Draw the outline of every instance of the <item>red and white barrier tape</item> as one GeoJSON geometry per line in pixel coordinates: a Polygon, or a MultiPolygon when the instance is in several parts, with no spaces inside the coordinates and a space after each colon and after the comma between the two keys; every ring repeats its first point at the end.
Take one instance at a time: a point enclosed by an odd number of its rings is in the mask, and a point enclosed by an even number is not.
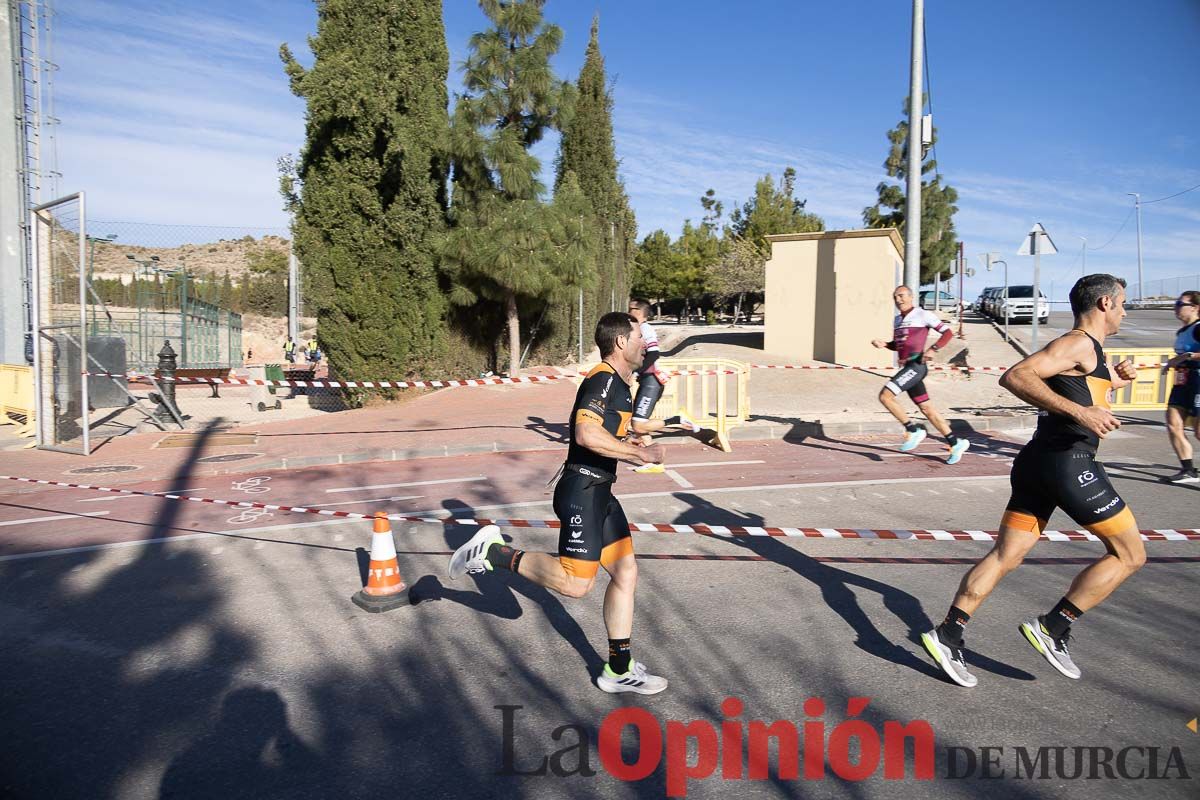
{"type": "MultiPolygon", "coordinates": [[[[997,535],[996,531],[971,530],[811,528],[722,526],[701,524],[631,523],[628,527],[631,532],[684,534],[689,533],[712,536],[758,536],[833,539],[918,540],[937,541],[993,541],[997,535]]],[[[166,493],[154,493],[40,479],[0,475],[1,480],[161,499],[196,502],[226,506],[369,520],[374,518],[373,514],[251,502],[223,500],[166,493]]],[[[411,523],[474,526],[495,525],[500,527],[558,529],[561,524],[556,520],[442,518],[388,514],[388,520],[411,523]]],[[[1141,531],[1142,539],[1149,541],[1200,541],[1200,529],[1151,529],[1141,531]]],[[[1099,537],[1087,531],[1068,530],[1064,531],[1043,531],[1041,537],[1050,541],[1101,541],[1099,537]]]]}
{"type": "MultiPolygon", "coordinates": [[[[214,385],[316,388],[386,389],[470,387],[511,384],[542,383],[583,378],[583,374],[535,375],[514,378],[506,377],[442,380],[363,381],[293,380],[272,380],[243,378],[193,377],[187,376],[161,377],[131,371],[126,373],[96,372],[83,372],[86,376],[123,378],[138,382],[154,381],[214,385]]],[[[832,364],[801,365],[783,364],[748,364],[751,369],[794,370],[893,371],[898,368],[894,365],[865,366],[832,364]]],[[[968,373],[1001,373],[1009,370],[1008,366],[981,366],[927,365],[928,371],[968,373]]],[[[736,374],[738,370],[674,370],[661,373],[670,376],[694,376],[728,374],[736,374]]],[[[1163,364],[1136,364],[1137,369],[1163,368],[1163,364]]]]}

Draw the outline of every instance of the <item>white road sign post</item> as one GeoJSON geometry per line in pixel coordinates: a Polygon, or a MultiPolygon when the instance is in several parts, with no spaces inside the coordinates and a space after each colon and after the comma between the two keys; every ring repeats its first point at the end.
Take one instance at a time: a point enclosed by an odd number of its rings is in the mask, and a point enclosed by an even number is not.
{"type": "Polygon", "coordinates": [[[1040,255],[1052,255],[1058,252],[1048,233],[1040,223],[1036,223],[1024,239],[1017,255],[1032,255],[1034,259],[1033,300],[1030,352],[1036,352],[1038,348],[1038,320],[1040,309],[1040,255]]]}

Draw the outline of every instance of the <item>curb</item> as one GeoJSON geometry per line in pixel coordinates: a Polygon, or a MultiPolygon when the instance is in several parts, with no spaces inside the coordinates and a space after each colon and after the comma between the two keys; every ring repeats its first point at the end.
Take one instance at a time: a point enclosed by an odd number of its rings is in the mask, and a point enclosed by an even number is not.
{"type": "MultiPolygon", "coordinates": [[[[1010,333],[1008,343],[1023,357],[1029,357],[1030,353],[1023,343],[1010,333]]],[[[996,321],[989,317],[984,317],[1002,337],[1004,332],[1003,328],[996,321]]]]}
{"type": "MultiPolygon", "coordinates": [[[[215,476],[236,475],[262,471],[269,471],[372,462],[390,462],[494,453],[515,453],[560,450],[565,446],[560,443],[530,446],[512,445],[494,441],[482,444],[413,449],[379,449],[328,455],[240,462],[237,467],[219,468],[205,474],[215,476]]],[[[889,421],[842,423],[826,423],[798,419],[790,424],[752,424],[733,428],[728,435],[731,441],[766,441],[828,436],[897,433],[897,423],[889,421]]],[[[982,416],[967,418],[946,418],[953,428],[960,431],[964,425],[977,432],[998,431],[1032,428],[1036,423],[1036,414],[1022,414],[1013,416],[982,416]]],[[[122,480],[107,480],[111,486],[166,479],[128,473],[122,480]]],[[[20,494],[37,489],[18,489],[4,494],[20,494]]],[[[662,444],[673,445],[669,438],[662,444]]]]}

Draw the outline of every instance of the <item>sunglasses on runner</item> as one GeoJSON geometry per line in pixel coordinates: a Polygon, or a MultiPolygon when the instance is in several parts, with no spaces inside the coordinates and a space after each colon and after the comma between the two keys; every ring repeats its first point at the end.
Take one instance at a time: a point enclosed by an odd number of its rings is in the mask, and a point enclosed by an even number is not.
{"type": "Polygon", "coordinates": [[[1177,300],[1174,305],[1175,309],[1179,309],[1185,307],[1195,306],[1198,304],[1183,301],[1181,300],[1177,300]]]}

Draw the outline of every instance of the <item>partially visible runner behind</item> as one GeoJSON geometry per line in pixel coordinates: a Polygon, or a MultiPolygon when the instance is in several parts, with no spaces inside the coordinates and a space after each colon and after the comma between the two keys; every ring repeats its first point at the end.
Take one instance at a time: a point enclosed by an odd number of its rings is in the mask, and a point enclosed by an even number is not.
{"type": "Polygon", "coordinates": [[[898,449],[905,452],[915,449],[927,435],[925,428],[911,421],[907,412],[901,407],[898,397],[902,392],[906,392],[924,416],[946,440],[950,448],[947,464],[956,464],[970,445],[969,440],[953,434],[949,425],[932,403],[923,381],[928,373],[927,364],[933,361],[934,354],[948,344],[953,335],[951,327],[932,312],[914,306],[913,295],[909,287],[901,285],[894,290],[893,299],[898,312],[895,318],[893,340],[886,342],[877,338],[870,343],[877,348],[886,348],[897,352],[902,366],[879,393],[879,401],[905,428],[908,436],[898,449]],[[926,347],[929,329],[938,332],[939,338],[931,346],[926,347]]]}
{"type": "Polygon", "coordinates": [[[1082,277],[1070,291],[1074,328],[1013,367],[1001,378],[1001,385],[1021,399],[1041,409],[1036,432],[1014,461],[1010,478],[1012,491],[995,545],[963,578],[944,622],[921,636],[924,647],[952,681],[970,688],[978,681],[967,669],[962,652],[965,625],[1004,576],[1019,566],[1038,540],[1056,506],[1103,541],[1107,553],[1078,574],[1065,595],[1045,614],[1020,624],[1019,632],[1059,673],[1076,680],[1082,675],[1067,649],[1072,623],[1096,606],[1145,563],[1144,544],[1132,513],[1112,486],[1096,456],[1099,440],[1121,426],[1110,410],[1109,392],[1127,386],[1136,376],[1136,367],[1127,360],[1115,365],[1116,378],[1111,375],[1103,349],[1104,338],[1118,332],[1124,314],[1125,281],[1103,273],[1082,277]]]}
{"type": "Polygon", "coordinates": [[[1184,325],[1177,332],[1174,346],[1175,356],[1168,361],[1166,367],[1174,367],[1175,382],[1169,395],[1166,422],[1171,444],[1181,464],[1180,472],[1165,479],[1168,483],[1179,484],[1200,483],[1200,479],[1193,461],[1193,448],[1188,439],[1186,427],[1190,425],[1196,438],[1200,441],[1200,291],[1189,291],[1181,294],[1174,304],[1176,318],[1184,325]]]}
{"type": "Polygon", "coordinates": [[[611,576],[603,600],[603,615],[609,638],[609,659],[597,681],[598,688],[610,693],[656,694],[667,687],[666,679],[650,674],[644,665],[631,658],[631,639],[638,569],[626,515],[612,492],[618,458],[638,464],[662,463],[662,445],[645,446],[624,441],[633,412],[629,383],[643,359],[643,341],[638,321],[628,314],[613,311],[600,318],[594,336],[604,361],[591,370],[578,390],[569,422],[569,449],[554,494],[554,509],[561,526],[557,554],[526,552],[508,545],[496,526],[486,526],[453,554],[447,570],[451,579],[503,568],[560,594],[578,599],[591,591],[600,566],[611,576]]]}
{"type": "MultiPolygon", "coordinates": [[[[634,403],[632,430],[643,438],[643,443],[649,443],[649,435],[660,431],[669,426],[677,426],[697,434],[703,429],[680,409],[676,415],[662,420],[650,419],[662,395],[665,385],[669,378],[660,371],[657,362],[661,353],[656,332],[648,320],[651,305],[643,299],[633,298],[628,305],[628,312],[638,322],[644,343],[645,353],[641,367],[638,371],[638,388],[634,403]]],[[[660,463],[638,466],[633,471],[659,473],[665,470],[664,465],[660,463]]]]}

